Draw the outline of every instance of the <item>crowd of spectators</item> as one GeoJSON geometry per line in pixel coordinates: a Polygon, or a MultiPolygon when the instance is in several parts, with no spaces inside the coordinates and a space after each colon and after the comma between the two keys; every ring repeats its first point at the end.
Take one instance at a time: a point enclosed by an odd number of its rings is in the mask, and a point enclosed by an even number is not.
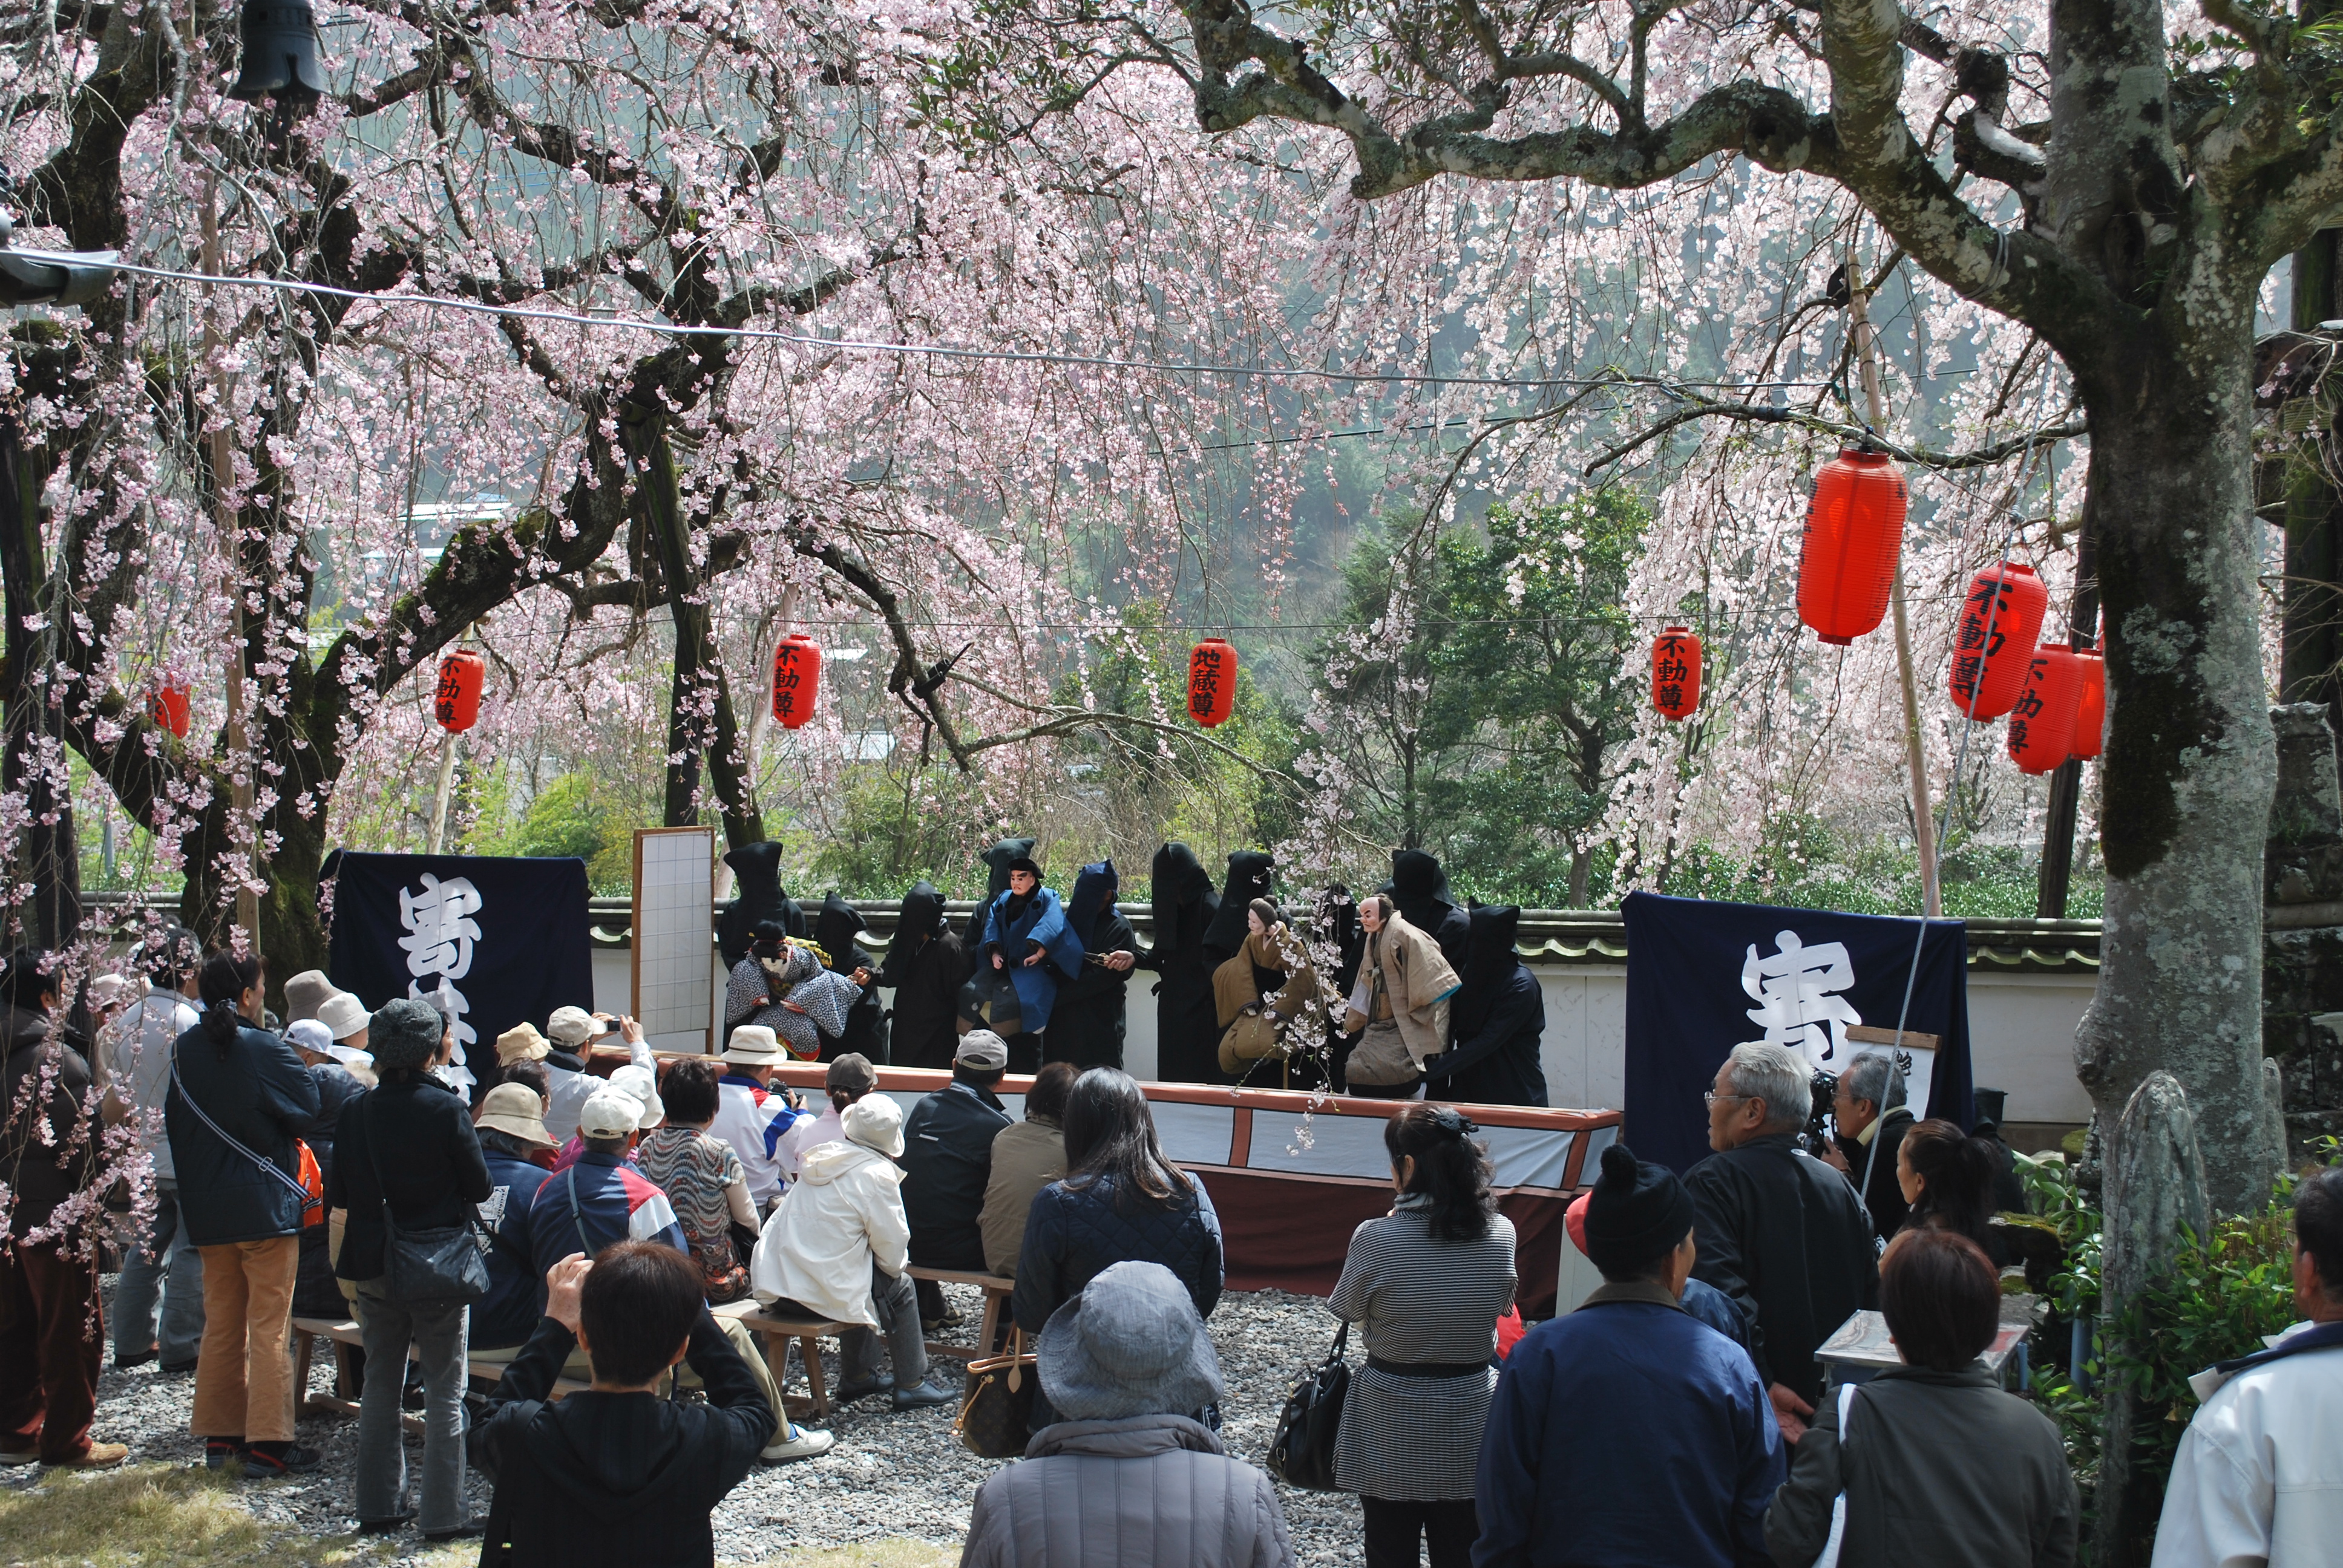
{"type": "MultiPolygon", "coordinates": [[[[71,1028],[48,959],[18,952],[0,973],[8,1242],[0,1251],[0,1462],[103,1469],[127,1451],[93,1436],[104,1326],[93,1247],[106,1124],[153,1160],[111,1309],[116,1364],[194,1374],[191,1423],[210,1466],[263,1479],[315,1471],[320,1455],[296,1441],[290,1319],[348,1308],[364,1342],[352,1513],[360,1531],[483,1539],[483,1563],[712,1562],[711,1513],[753,1468],[825,1453],[835,1436],[789,1421],[764,1348],[733,1305],[843,1327],[837,1399],[910,1412],[959,1402],[932,1374],[926,1336],[953,1319],[923,1271],[990,1277],[1038,1358],[1029,1448],[977,1494],[964,1563],[1287,1564],[1295,1557],[1275,1487],[1221,1442],[1224,1385],[1207,1327],[1225,1282],[1221,1221],[1203,1182],[1167,1158],[1141,1088],[1116,1066],[1042,1063],[1012,1117],[1001,1078],[1047,1040],[955,1024],[946,1083],[904,1108],[861,1052],[833,1052],[813,1105],[776,1081],[800,1020],[801,946],[761,925],[735,978],[751,1005],[719,1057],[658,1061],[634,1021],[566,1007],[498,1039],[496,1081],[474,1104],[448,1083],[452,1022],[428,1000],[397,999],[371,1011],[313,970],[285,982],[286,1022],[266,1014],[264,966],[171,930],[137,950],[146,986],[107,1014],[95,1047],[71,1028]],[[419,1295],[407,1273],[434,1237],[486,1284],[419,1295]],[[488,1516],[468,1515],[468,1469],[496,1483],[488,1516]],[[421,1413],[420,1466],[401,1436],[406,1412],[421,1413]],[[480,1367],[502,1372],[492,1394],[467,1388],[480,1367]]],[[[1328,1306],[1362,1341],[1332,1456],[1334,1484],[1356,1495],[1368,1566],[2065,1564],[2076,1560],[2081,1507],[2056,1428],[1986,1368],[2001,1303],[1996,1149],[1946,1121],[1913,1119],[1892,1057],[1864,1053],[1840,1080],[1834,1144],[1815,1159],[1798,1144],[1812,1098],[1804,1060],[1775,1044],[1735,1048],[1706,1094],[1711,1155],[1682,1176],[1613,1141],[1564,1223],[1604,1283],[1522,1334],[1513,1225],[1497,1210],[1488,1151],[1465,1110],[1408,1099],[1385,1121],[1392,1207],[1356,1228],[1328,1306]],[[1861,1311],[1878,1311],[1903,1362],[1865,1382],[1825,1382],[1816,1350],[1861,1311]]],[[[2295,1206],[2294,1292],[2305,1321],[2262,1352],[2203,1373],[2156,1543],[2157,1565],[2320,1563],[2343,1531],[2343,1171],[2305,1178],[2295,1206]]],[[[1477,928],[1419,888],[1413,912],[1386,894],[1362,903],[1353,1078],[1398,1101],[1443,1075],[1441,986],[1477,928]]],[[[1037,1024],[1053,1000],[1016,945],[1072,940],[1021,851],[973,950],[1037,1024]]],[[[926,962],[960,940],[913,898],[920,930],[886,963],[926,962]]],[[[1252,909],[1250,937],[1274,938],[1273,910],[1252,909]]]]}

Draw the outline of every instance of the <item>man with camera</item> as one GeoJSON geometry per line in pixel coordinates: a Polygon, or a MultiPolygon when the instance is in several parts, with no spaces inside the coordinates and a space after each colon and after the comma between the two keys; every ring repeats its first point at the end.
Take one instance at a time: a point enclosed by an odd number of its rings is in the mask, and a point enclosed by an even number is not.
{"type": "Polygon", "coordinates": [[[1818,1153],[1822,1160],[1849,1177],[1862,1198],[1877,1237],[1883,1243],[1902,1228],[1909,1207],[1897,1177],[1898,1149],[1915,1120],[1906,1102],[1904,1077],[1891,1053],[1875,1049],[1859,1053],[1837,1081],[1831,1110],[1836,1134],[1818,1153]]]}
{"type": "Polygon", "coordinates": [[[1796,1147],[1812,1100],[1808,1069],[1800,1055],[1778,1044],[1756,1042],[1737,1045],[1719,1070],[1707,1101],[1712,1154],[1684,1178],[1695,1205],[1696,1278],[1735,1298],[1750,1327],[1749,1348],[1785,1440],[1801,1438],[1822,1384],[1814,1352],[1854,1312],[1878,1305],[1876,1248],[1869,1219],[1847,1180],[1796,1147]]]}

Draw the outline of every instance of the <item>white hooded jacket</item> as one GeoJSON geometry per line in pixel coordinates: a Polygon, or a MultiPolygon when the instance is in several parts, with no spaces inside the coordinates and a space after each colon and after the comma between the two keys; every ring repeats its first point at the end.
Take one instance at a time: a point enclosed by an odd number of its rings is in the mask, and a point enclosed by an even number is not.
{"type": "MultiPolygon", "coordinates": [[[[830,1321],[877,1328],[871,1300],[871,1264],[898,1278],[908,1265],[909,1228],[900,1190],[904,1172],[880,1151],[853,1141],[820,1144],[805,1153],[799,1179],[789,1187],[765,1224],[750,1265],[752,1290],[760,1305],[790,1299],[830,1321]]],[[[881,1095],[871,1098],[894,1113],[893,1141],[900,1148],[900,1108],[881,1095]]]]}

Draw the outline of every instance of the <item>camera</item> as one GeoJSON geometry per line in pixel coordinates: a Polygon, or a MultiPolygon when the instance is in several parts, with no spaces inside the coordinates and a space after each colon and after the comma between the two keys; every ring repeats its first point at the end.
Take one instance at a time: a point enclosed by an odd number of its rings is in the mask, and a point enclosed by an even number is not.
{"type": "Polygon", "coordinates": [[[1810,1114],[1805,1128],[1797,1138],[1797,1146],[1805,1152],[1817,1158],[1823,1157],[1831,1146],[1829,1122],[1837,1091],[1837,1075],[1816,1069],[1810,1078],[1810,1114]]]}

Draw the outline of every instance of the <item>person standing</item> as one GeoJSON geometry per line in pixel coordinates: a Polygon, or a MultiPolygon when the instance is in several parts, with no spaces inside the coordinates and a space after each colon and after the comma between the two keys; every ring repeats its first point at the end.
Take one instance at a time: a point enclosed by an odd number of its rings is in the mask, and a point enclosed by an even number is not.
{"type": "Polygon", "coordinates": [[[1078,1072],[1070,1062],[1055,1061],[1044,1065],[1025,1097],[1023,1120],[1001,1130],[993,1141],[987,1188],[980,1220],[987,1271],[1011,1280],[1016,1276],[1025,1228],[1034,1196],[1046,1186],[1063,1178],[1067,1168],[1061,1117],[1078,1072]]]}
{"type": "Polygon", "coordinates": [[[856,938],[869,927],[866,919],[834,890],[828,893],[814,923],[814,940],[830,970],[850,975],[863,990],[847,1012],[844,1028],[836,1037],[824,1037],[820,1055],[824,1061],[848,1051],[871,1056],[885,1054],[880,1032],[883,1018],[877,987],[870,982],[879,961],[860,947],[856,938]]]}
{"type": "Polygon", "coordinates": [[[1543,989],[1520,960],[1517,950],[1518,907],[1483,905],[1469,910],[1469,958],[1452,1007],[1453,1045],[1424,1065],[1426,1095],[1469,1103],[1544,1107],[1549,1102],[1542,1062],[1542,1038],[1545,1016],[1543,989]]]}
{"type": "MultiPolygon", "coordinates": [[[[986,1264],[980,1219],[989,1181],[993,1140],[1011,1123],[994,1090],[1006,1070],[1009,1050],[1000,1036],[988,1030],[976,1030],[960,1039],[951,1082],[920,1101],[904,1124],[901,1162],[906,1178],[902,1198],[909,1220],[910,1262],[926,1269],[981,1271],[986,1264]]],[[[938,1285],[922,1280],[919,1283],[922,1321],[931,1329],[952,1322],[938,1285]]]]}
{"type": "Polygon", "coordinates": [[[991,900],[984,911],[979,950],[979,965],[1010,980],[1018,1002],[1018,1030],[1005,1036],[1010,1069],[1024,1074],[1039,1070],[1041,1038],[1051,1020],[1061,976],[1082,972],[1084,950],[1079,936],[1070,929],[1056,892],[1041,885],[1040,866],[1028,856],[1015,859],[1009,867],[1009,890],[991,900]]]}
{"type": "Polygon", "coordinates": [[[2012,1261],[2005,1241],[1992,1226],[1996,1162],[1995,1146],[1986,1139],[1965,1136],[1953,1122],[1938,1118],[1915,1123],[1898,1143],[1896,1171],[1900,1196],[1908,1206],[1903,1230],[1940,1229],[1966,1236],[1999,1269],[2012,1261]]]}
{"type": "Polygon", "coordinates": [[[1420,1546],[1428,1547],[1431,1568],[1469,1568],[1475,1536],[1474,1473],[1493,1383],[1497,1319],[1513,1304],[1516,1286],[1513,1227],[1496,1211],[1491,1190],[1492,1165],[1473,1123],[1452,1108],[1415,1102],[1385,1121],[1384,1135],[1397,1200],[1389,1214],[1357,1227],[1328,1308],[1362,1329],[1366,1366],[1353,1378],[1337,1432],[1336,1484],[1362,1495],[1367,1568],[1416,1568],[1420,1546]]]}
{"type": "Polygon", "coordinates": [[[165,1114],[173,1045],[199,1018],[188,1002],[196,997],[201,950],[190,931],[170,925],[140,951],[151,988],[116,1021],[104,1113],[116,1122],[135,1118],[141,1146],[154,1161],[155,1206],[152,1221],[126,1255],[114,1300],[114,1364],[119,1371],[158,1360],[164,1373],[194,1372],[203,1331],[201,1254],[190,1241],[179,1214],[178,1183],[170,1153],[165,1114]]]}
{"type": "Polygon", "coordinates": [[[1904,1227],[1907,1205],[1897,1181],[1898,1149],[1914,1124],[1903,1075],[1892,1055],[1885,1050],[1867,1050],[1858,1053],[1837,1081],[1832,1109],[1836,1135],[1820,1157],[1853,1181],[1869,1215],[1875,1233],[1883,1243],[1904,1227]]]}
{"type": "Polygon", "coordinates": [[[1262,850],[1236,850],[1228,855],[1226,876],[1214,915],[1206,929],[1202,940],[1204,961],[1214,970],[1242,951],[1250,930],[1248,912],[1254,900],[1269,901],[1275,879],[1272,856],[1262,850]]]}
{"type": "Polygon", "coordinates": [[[1393,852],[1392,879],[1382,890],[1391,898],[1401,917],[1436,943],[1452,970],[1461,970],[1468,963],[1471,931],[1467,912],[1454,901],[1444,870],[1436,858],[1422,849],[1401,849],[1393,852]]]}
{"type": "Polygon", "coordinates": [[[182,1220],[203,1255],[206,1328],[199,1356],[190,1424],[206,1442],[206,1464],[262,1479],[315,1471],[322,1456],[297,1443],[288,1332],[307,1198],[301,1183],[297,1129],[315,1121],[319,1106],[317,1083],[282,1039],[256,1026],[263,1012],[264,970],[259,957],[220,952],[208,957],[198,974],[201,1022],[176,1041],[166,1123],[180,1188],[182,1220]]]}
{"type": "Polygon", "coordinates": [[[2292,1282],[2295,1305],[2305,1316],[2258,1353],[2219,1363],[2189,1379],[2201,1402],[2182,1437],[2168,1482],[2154,1549],[2153,1568],[2197,1568],[2202,1564],[2303,1568],[2333,1563],[2343,1532],[2343,1167],[2330,1167],[2304,1178],[2295,1191],[2292,1282]]]}
{"type": "Polygon", "coordinates": [[[1166,1082],[1212,1082],[1216,1081],[1218,1040],[1211,966],[1204,954],[1204,934],[1218,916],[1219,903],[1208,872],[1187,844],[1172,840],[1160,847],[1151,864],[1151,948],[1137,965],[1158,974],[1158,1078],[1166,1082]]]}
{"type": "Polygon", "coordinates": [[[1364,1098],[1412,1099],[1421,1084],[1423,1062],[1445,1050],[1451,1000],[1460,982],[1437,944],[1400,915],[1390,895],[1378,893],[1363,900],[1357,912],[1368,937],[1346,1020],[1346,1030],[1360,1035],[1345,1064],[1346,1092],[1364,1098]]]}
{"type": "Polygon", "coordinates": [[[1574,1311],[1532,1328],[1505,1359],[1484,1429],[1475,1476],[1480,1537],[1473,1549],[1474,1568],[1746,1568],[1766,1563],[1764,1515],[1785,1475],[1782,1438],[1757,1370],[1741,1346],[1682,1311],[1679,1296],[1695,1261],[1694,1204],[1684,1183],[1666,1167],[1638,1161],[1623,1143],[1604,1148],[1585,1218],[1586,1250],[1605,1282],[1574,1311]]]}
{"type": "MultiPolygon", "coordinates": [[[[1964,1568],[1969,1564],[2065,1568],[2075,1561],[2080,1513],[2077,1487],[2056,1425],[2031,1402],[2006,1392],[1979,1358],[1998,1332],[2000,1295],[1996,1269],[1973,1242],[1949,1231],[1906,1231],[1888,1248],[1881,1261],[1882,1313],[1904,1363],[1824,1402],[1765,1517],[1765,1539],[1775,1563],[1803,1568],[1813,1563],[1833,1533],[1835,1501],[1845,1503],[1837,1563],[1841,1568],[1964,1568]]],[[[2237,1561],[2207,1554],[2198,1563],[2237,1561]]]]}
{"type": "Polygon", "coordinates": [[[97,1219],[88,1194],[101,1165],[93,1080],[79,1035],[53,1017],[59,1000],[50,954],[21,949],[8,959],[0,990],[8,1009],[0,1026],[0,1179],[10,1196],[5,1237],[0,1240],[0,1463],[101,1470],[123,1462],[126,1445],[90,1440],[106,1339],[95,1266],[99,1239],[89,1231],[97,1219]]]}
{"type": "Polygon", "coordinates": [[[344,1108],[336,1130],[337,1161],[327,1182],[327,1205],[347,1210],[347,1219],[336,1271],[357,1289],[366,1356],[356,1483],[356,1511],[362,1533],[393,1533],[412,1518],[427,1542],[478,1536],[465,1507],[464,1392],[468,1305],[404,1301],[390,1293],[387,1256],[392,1226],[411,1232],[465,1225],[492,1191],[489,1176],[466,1101],[432,1076],[430,1070],[451,1060],[455,1042],[441,1014],[425,1000],[397,998],[373,1013],[368,1034],[378,1085],[344,1108]],[[401,1399],[411,1348],[426,1388],[425,1438],[418,1510],[411,1513],[401,1421],[401,1399]]]}
{"type": "Polygon", "coordinates": [[[1876,1246],[1869,1218],[1849,1183],[1830,1167],[1798,1151],[1795,1140],[1811,1111],[1809,1075],[1803,1058],[1782,1045],[1754,1041],[1734,1047],[1707,1095],[1712,1153],[1684,1178],[1698,1213],[1698,1277],[1735,1300],[1749,1328],[1750,1355],[1765,1380],[1785,1438],[1796,1442],[1822,1390],[1814,1352],[1855,1311],[1875,1309],[1878,1292],[1876,1246]]]}
{"type": "Polygon", "coordinates": [[[1045,1061],[1071,1063],[1076,1069],[1122,1065],[1126,1030],[1126,980],[1136,962],[1137,939],[1130,924],[1115,906],[1120,880],[1111,859],[1081,867],[1065,908],[1068,924],[1085,950],[1081,967],[1062,978],[1041,1052],[1045,1061]]]}
{"type": "Polygon", "coordinates": [[[923,879],[916,883],[901,901],[895,931],[879,972],[878,985],[894,991],[889,1033],[891,1065],[949,1070],[958,1037],[957,1019],[959,991],[971,971],[966,945],[946,920],[942,899],[931,883],[923,879]]]}

